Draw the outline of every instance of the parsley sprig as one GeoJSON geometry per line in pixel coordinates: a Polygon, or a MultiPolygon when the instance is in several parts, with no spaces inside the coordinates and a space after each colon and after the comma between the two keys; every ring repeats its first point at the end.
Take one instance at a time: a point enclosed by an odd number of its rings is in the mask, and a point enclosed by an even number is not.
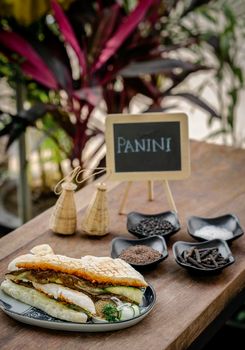
{"type": "Polygon", "coordinates": [[[118,317],[118,311],[116,307],[116,306],[113,305],[108,303],[104,306],[102,311],[104,315],[106,320],[110,322],[115,322],[119,320],[118,317]]]}

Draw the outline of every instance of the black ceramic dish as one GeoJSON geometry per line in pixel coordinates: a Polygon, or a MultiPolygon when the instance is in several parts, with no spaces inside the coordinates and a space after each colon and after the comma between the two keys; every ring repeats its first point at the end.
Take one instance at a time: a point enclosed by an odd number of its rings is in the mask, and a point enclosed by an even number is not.
{"type": "Polygon", "coordinates": [[[122,251],[130,247],[130,246],[141,245],[146,245],[160,252],[161,253],[161,257],[157,260],[153,262],[144,264],[134,264],[130,263],[131,266],[139,270],[146,269],[154,267],[162,261],[168,257],[168,252],[165,240],[163,237],[159,236],[153,236],[145,238],[133,240],[129,239],[121,238],[114,238],[111,243],[111,257],[114,258],[118,258],[122,251]]]}
{"type": "Polygon", "coordinates": [[[188,271],[193,272],[200,274],[210,274],[217,273],[221,271],[228,266],[232,264],[235,260],[226,241],[218,239],[214,239],[216,240],[212,240],[199,243],[194,243],[179,241],[174,244],[172,250],[173,250],[173,254],[176,261],[180,266],[186,268],[188,271]],[[214,268],[207,269],[201,268],[182,262],[181,258],[180,258],[183,252],[183,251],[191,249],[193,247],[195,247],[199,249],[204,248],[218,248],[219,252],[222,256],[224,259],[228,259],[228,262],[224,265],[214,268]]]}
{"type": "Polygon", "coordinates": [[[176,212],[172,211],[168,211],[166,212],[155,214],[144,214],[136,212],[132,212],[127,215],[127,228],[129,232],[139,238],[149,237],[153,235],[149,234],[140,232],[137,232],[136,228],[137,226],[142,220],[152,218],[160,218],[163,220],[169,221],[172,224],[173,228],[171,231],[163,233],[157,236],[163,236],[161,237],[167,238],[180,230],[180,225],[178,217],[176,212]]]}
{"type": "Polygon", "coordinates": [[[238,238],[243,235],[244,232],[240,225],[239,219],[233,214],[228,214],[226,215],[225,215],[213,218],[204,218],[196,216],[192,216],[188,218],[187,222],[187,226],[188,232],[194,239],[201,241],[206,241],[207,239],[202,238],[195,234],[196,231],[206,226],[212,225],[213,226],[217,226],[217,227],[226,229],[233,233],[231,238],[226,240],[228,243],[238,238]]]}

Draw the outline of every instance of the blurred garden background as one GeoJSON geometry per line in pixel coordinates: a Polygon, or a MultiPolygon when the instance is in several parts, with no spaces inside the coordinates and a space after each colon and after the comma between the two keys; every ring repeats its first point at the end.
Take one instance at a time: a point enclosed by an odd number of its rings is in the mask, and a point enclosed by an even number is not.
{"type": "Polygon", "coordinates": [[[52,191],[54,184],[73,168],[78,165],[86,169],[105,165],[104,123],[107,113],[165,112],[184,111],[189,115],[190,138],[226,144],[235,147],[244,147],[245,140],[244,115],[244,59],[245,11],[243,1],[149,0],[113,0],[88,1],[70,0],[0,0],[0,196],[0,223],[2,227],[2,234],[11,230],[53,204],[56,199],[52,191]]]}
{"type": "MultiPolygon", "coordinates": [[[[53,186],[72,169],[78,165],[90,172],[91,168],[105,166],[104,128],[106,115],[112,113],[172,112],[183,111],[189,114],[190,138],[210,142],[225,144],[231,147],[245,148],[245,91],[244,87],[245,55],[245,8],[243,0],[101,0],[94,1],[70,0],[0,0],[0,237],[54,204],[57,198],[53,193],[53,186]]],[[[238,316],[245,318],[245,311],[238,316]]]]}

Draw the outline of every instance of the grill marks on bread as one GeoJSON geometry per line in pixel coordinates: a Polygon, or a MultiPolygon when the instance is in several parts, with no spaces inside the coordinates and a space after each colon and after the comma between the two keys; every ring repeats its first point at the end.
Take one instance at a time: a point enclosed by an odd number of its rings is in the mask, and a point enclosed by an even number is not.
{"type": "Polygon", "coordinates": [[[25,255],[24,257],[19,257],[15,264],[17,268],[31,269],[36,270],[51,270],[70,274],[85,279],[93,283],[97,283],[128,286],[137,287],[146,287],[147,285],[142,275],[121,259],[114,259],[107,257],[102,257],[86,256],[79,259],[71,258],[60,255],[48,255],[44,256],[32,255],[25,255]]]}

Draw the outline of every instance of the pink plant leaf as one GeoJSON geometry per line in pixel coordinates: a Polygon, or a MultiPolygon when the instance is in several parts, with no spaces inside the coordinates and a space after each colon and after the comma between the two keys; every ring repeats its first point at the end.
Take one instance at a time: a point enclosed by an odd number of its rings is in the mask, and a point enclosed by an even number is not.
{"type": "Polygon", "coordinates": [[[154,4],[156,0],[145,0],[139,2],[138,6],[124,19],[114,35],[108,40],[97,61],[93,68],[93,71],[96,71],[102,67],[115,53],[127,38],[135,29],[139,23],[144,17],[150,7],[154,4]]]}
{"type": "Polygon", "coordinates": [[[60,31],[64,37],[64,38],[68,44],[72,47],[76,54],[78,58],[80,64],[83,70],[83,74],[86,75],[87,68],[86,67],[86,61],[84,53],[81,49],[74,32],[68,20],[60,6],[57,2],[56,0],[51,0],[51,4],[53,12],[54,12],[54,16],[59,26],[60,31]]]}
{"type": "Polygon", "coordinates": [[[109,8],[105,8],[101,14],[96,32],[96,34],[93,43],[93,51],[95,51],[96,55],[97,57],[97,53],[100,53],[102,48],[106,45],[105,44],[112,34],[117,24],[120,17],[119,15],[121,8],[121,6],[117,3],[115,4],[109,8]]]}
{"type": "Polygon", "coordinates": [[[75,97],[79,100],[84,100],[86,101],[93,106],[96,106],[101,102],[102,98],[102,88],[99,86],[95,87],[87,88],[83,88],[74,92],[74,97],[75,97]]]}
{"type": "Polygon", "coordinates": [[[52,89],[57,89],[58,85],[52,73],[48,68],[45,63],[36,52],[28,42],[22,37],[18,34],[13,32],[1,31],[0,34],[0,43],[6,48],[14,53],[16,53],[20,56],[25,58],[26,60],[22,65],[24,72],[29,75],[35,80],[41,83],[45,86],[52,89]]]}
{"type": "Polygon", "coordinates": [[[34,66],[33,65],[28,63],[29,62],[24,62],[21,64],[21,68],[24,74],[31,77],[32,79],[41,84],[47,87],[47,88],[56,90],[57,89],[57,85],[55,81],[53,84],[50,80],[48,83],[42,71],[38,69],[34,66]]]}

